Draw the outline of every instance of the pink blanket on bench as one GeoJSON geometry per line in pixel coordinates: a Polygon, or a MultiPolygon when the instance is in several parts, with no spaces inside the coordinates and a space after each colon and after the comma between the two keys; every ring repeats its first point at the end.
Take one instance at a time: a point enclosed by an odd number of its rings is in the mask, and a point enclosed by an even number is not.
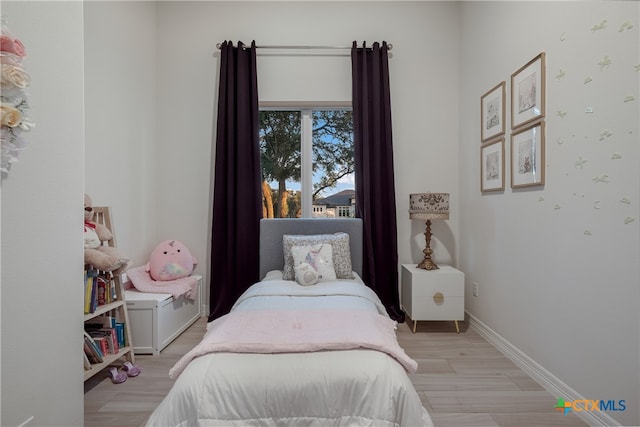
{"type": "Polygon", "coordinates": [[[192,360],[197,357],[214,352],[257,353],[284,353],[309,352],[327,350],[347,350],[361,348],[381,351],[393,357],[409,372],[414,373],[417,369],[417,363],[407,355],[399,345],[395,334],[396,322],[386,316],[366,311],[336,310],[315,310],[305,311],[287,310],[283,311],[268,310],[234,311],[209,323],[207,327],[207,332],[200,343],[177,362],[170,371],[169,376],[175,380],[192,360]]]}
{"type": "Polygon", "coordinates": [[[171,293],[175,299],[184,295],[186,298],[194,300],[197,294],[198,284],[198,279],[192,276],[188,276],[183,278],[169,281],[156,281],[152,279],[149,273],[145,271],[144,266],[128,269],[126,273],[131,282],[136,289],[141,292],[152,293],[171,293]]]}

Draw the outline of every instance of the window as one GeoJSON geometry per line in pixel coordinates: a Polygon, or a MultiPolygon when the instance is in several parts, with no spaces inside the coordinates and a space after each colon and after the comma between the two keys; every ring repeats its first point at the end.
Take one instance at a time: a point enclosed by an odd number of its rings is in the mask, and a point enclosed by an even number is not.
{"type": "Polygon", "coordinates": [[[338,217],[352,217],[354,216],[352,212],[352,210],[350,206],[338,206],[338,217]]]}
{"type": "Polygon", "coordinates": [[[263,109],[260,113],[260,129],[259,133],[262,170],[263,216],[272,218],[323,217],[354,217],[355,184],[354,175],[353,130],[352,113],[350,109],[340,108],[292,109],[263,109]]]}

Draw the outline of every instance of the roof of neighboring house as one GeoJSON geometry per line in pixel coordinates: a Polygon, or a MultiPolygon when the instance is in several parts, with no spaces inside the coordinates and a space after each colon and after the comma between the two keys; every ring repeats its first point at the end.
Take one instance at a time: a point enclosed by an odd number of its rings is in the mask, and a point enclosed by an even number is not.
{"type": "Polygon", "coordinates": [[[344,190],[337,193],[329,196],[325,198],[317,199],[313,202],[313,205],[325,205],[329,207],[346,206],[351,206],[351,199],[355,199],[355,190],[344,190]]]}

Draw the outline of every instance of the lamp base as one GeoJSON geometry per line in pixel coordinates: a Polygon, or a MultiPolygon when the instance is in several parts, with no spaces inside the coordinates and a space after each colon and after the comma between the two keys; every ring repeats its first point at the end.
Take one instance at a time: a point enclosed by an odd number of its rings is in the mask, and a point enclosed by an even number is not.
{"type": "Polygon", "coordinates": [[[425,235],[426,245],[425,249],[423,251],[424,255],[424,259],[417,265],[417,268],[428,270],[435,270],[440,268],[432,261],[431,256],[433,252],[430,247],[431,235],[432,235],[431,230],[431,220],[426,220],[426,229],[424,235],[425,235]]]}
{"type": "Polygon", "coordinates": [[[440,268],[430,259],[432,258],[424,258],[417,266],[417,268],[428,270],[435,270],[440,268]]]}

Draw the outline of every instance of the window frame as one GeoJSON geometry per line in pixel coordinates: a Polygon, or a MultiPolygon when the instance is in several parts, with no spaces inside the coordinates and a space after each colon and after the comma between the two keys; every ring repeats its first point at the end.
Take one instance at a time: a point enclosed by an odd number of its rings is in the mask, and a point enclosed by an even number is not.
{"type": "Polygon", "coordinates": [[[300,177],[302,218],[313,218],[313,202],[312,198],[313,190],[313,110],[352,110],[352,102],[340,101],[332,102],[328,101],[314,102],[277,102],[259,102],[259,111],[299,111],[301,118],[301,179],[300,177]]]}

